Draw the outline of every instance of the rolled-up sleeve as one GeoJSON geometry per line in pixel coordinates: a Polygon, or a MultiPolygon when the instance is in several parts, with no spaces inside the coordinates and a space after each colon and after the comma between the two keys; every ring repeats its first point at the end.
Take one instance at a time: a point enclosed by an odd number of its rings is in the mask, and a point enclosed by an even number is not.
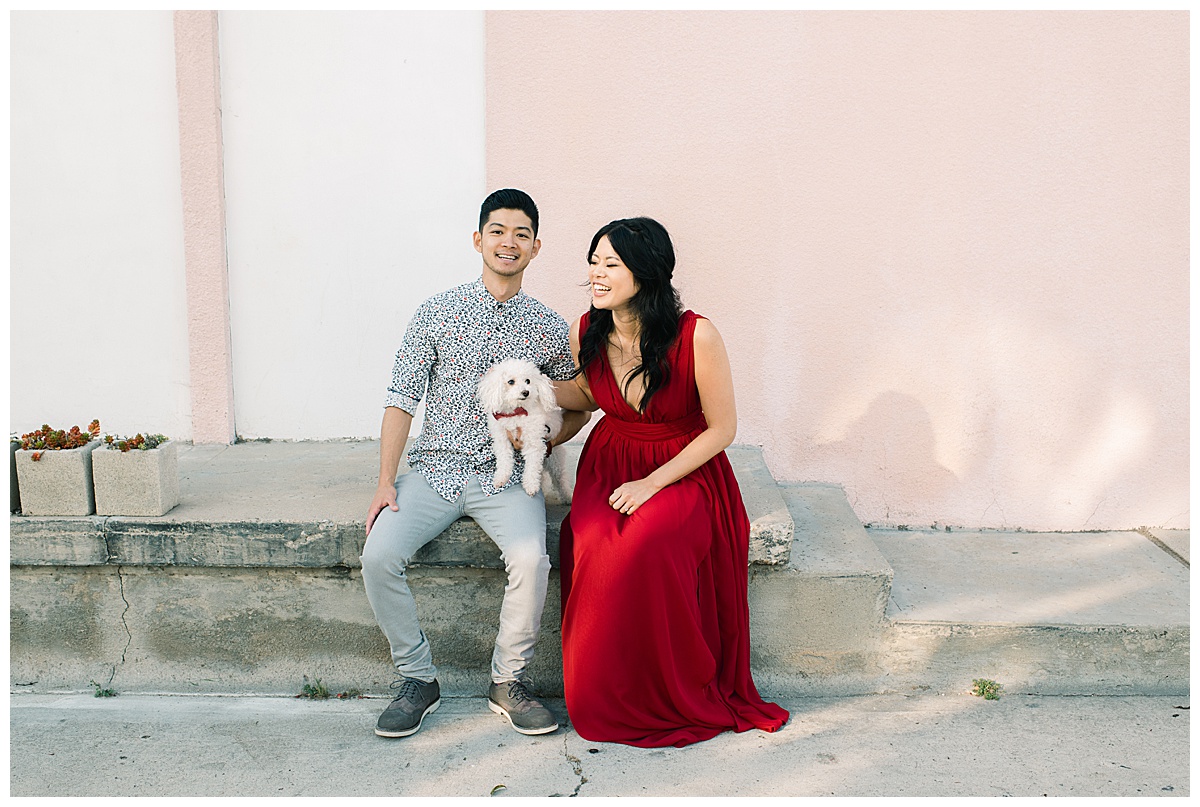
{"type": "Polygon", "coordinates": [[[574,372],[574,363],[569,342],[569,327],[565,321],[560,318],[553,332],[554,345],[551,353],[551,357],[541,368],[542,372],[553,380],[568,380],[574,372]]]}
{"type": "Polygon", "coordinates": [[[393,406],[413,414],[426,391],[436,355],[436,350],[430,334],[430,316],[427,306],[423,304],[414,314],[409,324],[401,347],[397,352],[392,374],[392,378],[385,397],[384,407],[393,406]]]}

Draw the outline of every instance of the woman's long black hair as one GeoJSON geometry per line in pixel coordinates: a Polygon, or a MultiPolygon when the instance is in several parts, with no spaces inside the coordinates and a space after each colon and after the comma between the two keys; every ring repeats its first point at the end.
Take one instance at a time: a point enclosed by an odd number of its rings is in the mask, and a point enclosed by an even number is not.
{"type": "MultiPolygon", "coordinates": [[[[613,221],[601,228],[592,239],[587,255],[589,264],[601,237],[606,237],[636,281],[638,290],[629,304],[639,323],[641,363],[630,372],[624,384],[623,393],[640,373],[644,375],[645,389],[638,410],[644,413],[653,394],[664,386],[670,376],[666,354],[677,338],[682,307],[679,294],[671,282],[675,261],[674,250],[667,230],[654,219],[638,217],[613,221]]],[[[588,326],[580,341],[580,368],[585,368],[606,350],[613,327],[612,311],[591,306],[588,326]]]]}

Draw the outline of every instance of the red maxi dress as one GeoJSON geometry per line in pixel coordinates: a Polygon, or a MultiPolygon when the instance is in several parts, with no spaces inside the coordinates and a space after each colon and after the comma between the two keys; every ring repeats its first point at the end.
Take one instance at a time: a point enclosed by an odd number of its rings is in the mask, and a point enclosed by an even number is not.
{"type": "Polygon", "coordinates": [[[565,697],[570,720],[581,738],[647,747],[683,746],[708,739],[724,731],[776,730],[788,720],[788,711],[761,699],[753,682],[749,662],[749,619],[747,598],[749,522],[734,474],[724,452],[655,495],[628,517],[614,510],[607,501],[612,491],[625,482],[643,478],[675,456],[706,428],[694,375],[693,333],[698,316],[689,310],[681,316],[679,341],[669,350],[670,376],[641,415],[626,402],[603,353],[584,370],[594,398],[605,414],[588,437],[581,455],[571,509],[561,528],[562,634],[565,697]]]}

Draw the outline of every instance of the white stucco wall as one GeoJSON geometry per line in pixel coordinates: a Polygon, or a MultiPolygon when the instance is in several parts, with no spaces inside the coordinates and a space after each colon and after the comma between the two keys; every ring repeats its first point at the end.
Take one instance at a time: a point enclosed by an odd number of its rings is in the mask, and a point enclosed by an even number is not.
{"type": "Polygon", "coordinates": [[[13,12],[10,18],[11,54],[10,429],[21,434],[46,423],[63,428],[101,418],[103,430],[124,433],[150,429],[182,439],[191,438],[173,31],[170,11],[77,13],[13,12]]]}
{"type": "Polygon", "coordinates": [[[378,436],[384,394],[396,349],[415,306],[431,294],[478,276],[480,261],[470,242],[485,189],[483,14],[478,12],[338,13],[221,12],[219,19],[236,430],[243,438],[313,439],[378,436]]]}

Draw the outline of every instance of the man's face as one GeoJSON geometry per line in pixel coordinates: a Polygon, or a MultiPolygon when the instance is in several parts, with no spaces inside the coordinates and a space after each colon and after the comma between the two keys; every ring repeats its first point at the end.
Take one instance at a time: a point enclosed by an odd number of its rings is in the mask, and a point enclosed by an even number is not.
{"type": "Polygon", "coordinates": [[[540,241],[535,238],[531,219],[523,211],[512,209],[500,209],[491,212],[482,232],[475,232],[474,237],[474,247],[482,255],[485,266],[494,273],[506,277],[520,275],[540,249],[540,241]]]}

